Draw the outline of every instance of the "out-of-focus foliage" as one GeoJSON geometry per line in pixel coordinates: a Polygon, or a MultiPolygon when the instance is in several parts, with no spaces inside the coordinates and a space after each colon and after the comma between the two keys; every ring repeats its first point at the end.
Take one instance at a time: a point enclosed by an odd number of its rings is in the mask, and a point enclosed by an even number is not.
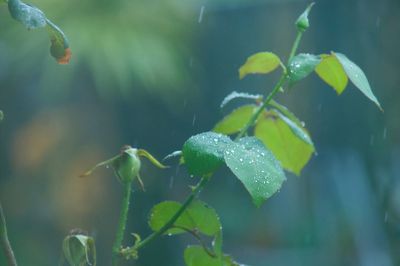
{"type": "Polygon", "coordinates": [[[33,36],[15,37],[20,26],[2,17],[2,27],[0,33],[7,42],[23,42],[18,48],[14,48],[9,52],[13,61],[18,61],[19,70],[29,72],[33,65],[40,65],[43,70],[38,78],[42,80],[42,90],[47,94],[43,96],[54,95],[54,83],[59,95],[65,94],[76,79],[78,73],[85,72],[85,79],[97,89],[100,95],[110,97],[117,96],[140,95],[146,92],[158,95],[168,103],[173,103],[177,95],[181,95],[187,88],[191,87],[191,78],[189,74],[190,51],[188,47],[191,41],[191,23],[197,23],[197,3],[176,0],[138,1],[119,0],[113,1],[99,1],[91,0],[82,2],[77,0],[62,1],[37,0],[35,4],[40,5],[42,9],[50,11],[49,18],[56,18],[59,25],[68,34],[70,43],[74,46],[74,56],[70,63],[72,65],[61,71],[56,70],[53,63],[45,58],[41,52],[37,50],[37,46],[43,46],[44,42],[40,36],[33,36]]]}

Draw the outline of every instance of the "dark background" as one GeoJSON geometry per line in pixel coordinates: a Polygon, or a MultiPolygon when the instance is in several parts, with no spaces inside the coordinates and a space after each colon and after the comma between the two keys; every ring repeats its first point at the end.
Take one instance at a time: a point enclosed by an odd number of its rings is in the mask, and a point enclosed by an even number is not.
{"type": "MultiPolygon", "coordinates": [[[[249,55],[261,51],[272,51],[286,60],[296,32],[294,22],[309,2],[290,0],[229,1],[225,0],[154,0],[150,1],[128,0],[36,0],[31,3],[39,6],[69,37],[73,56],[69,66],[57,65],[48,52],[49,43],[45,30],[29,31],[11,19],[5,4],[0,6],[0,108],[6,115],[0,127],[0,198],[7,216],[10,238],[20,265],[36,266],[57,265],[61,252],[61,241],[71,228],[81,228],[95,236],[98,250],[98,265],[110,265],[110,253],[117,222],[122,189],[109,168],[99,170],[92,176],[82,180],[76,177],[98,162],[114,156],[124,144],[146,149],[159,158],[181,148],[184,141],[191,135],[212,129],[213,125],[233,108],[234,104],[220,110],[219,105],[223,98],[233,90],[265,94],[270,90],[279,75],[279,71],[268,76],[251,76],[239,82],[237,70],[249,55]]],[[[381,112],[351,84],[340,97],[314,74],[277,98],[305,121],[318,151],[299,177],[289,175],[283,189],[256,210],[241,183],[225,168],[218,171],[200,197],[218,211],[224,228],[224,251],[233,255],[239,261],[253,266],[275,265],[400,265],[400,119],[399,91],[400,4],[398,0],[340,0],[335,1],[321,0],[316,3],[310,16],[311,27],[304,36],[298,52],[323,53],[335,51],[344,53],[364,70],[376,95],[385,111],[381,112]]],[[[128,232],[136,232],[144,236],[148,234],[147,215],[152,206],[165,199],[182,201],[196,181],[190,178],[182,166],[160,171],[145,161],[141,173],[147,190],[145,194],[135,187],[128,224],[128,232]]],[[[186,244],[195,242],[190,237],[162,237],[144,249],[135,265],[152,266],[156,265],[175,266],[183,265],[183,251],[186,244]]],[[[0,265],[5,265],[4,258],[0,255],[0,265]]]]}

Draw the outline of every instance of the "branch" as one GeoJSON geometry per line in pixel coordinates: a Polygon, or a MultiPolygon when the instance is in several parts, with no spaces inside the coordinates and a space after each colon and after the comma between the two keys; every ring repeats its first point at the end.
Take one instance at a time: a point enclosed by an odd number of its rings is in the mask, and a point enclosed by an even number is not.
{"type": "Polygon", "coordinates": [[[138,250],[146,245],[151,242],[159,236],[163,234],[169,229],[172,227],[175,222],[182,214],[186,209],[198,195],[201,191],[208,181],[210,177],[208,176],[203,176],[199,182],[194,188],[191,193],[187,198],[180,208],[174,215],[163,227],[149,235],[149,236],[140,242],[136,245],[135,244],[135,249],[138,250]]]}
{"type": "Polygon", "coordinates": [[[2,207],[0,202],[0,244],[4,254],[5,254],[6,258],[7,258],[8,266],[17,266],[17,264],[15,256],[8,238],[7,231],[6,223],[2,207]]]}

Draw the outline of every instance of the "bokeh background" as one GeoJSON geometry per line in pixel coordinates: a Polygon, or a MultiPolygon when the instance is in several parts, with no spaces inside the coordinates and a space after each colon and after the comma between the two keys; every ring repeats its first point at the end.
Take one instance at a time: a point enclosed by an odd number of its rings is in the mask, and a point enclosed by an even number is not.
{"type": "MultiPolygon", "coordinates": [[[[90,178],[82,179],[76,177],[100,160],[113,157],[125,143],[146,149],[159,158],[179,149],[187,138],[194,134],[208,130],[235,106],[219,109],[220,101],[233,90],[265,94],[277,80],[278,72],[267,76],[251,76],[239,82],[237,69],[250,54],[260,51],[274,51],[285,61],[295,36],[294,21],[309,2],[301,0],[113,0],[31,0],[68,34],[73,54],[70,65],[58,66],[48,53],[49,42],[45,30],[29,31],[10,18],[6,5],[0,5],[0,108],[6,115],[0,126],[0,198],[7,216],[10,238],[21,266],[36,266],[57,265],[61,252],[61,241],[71,228],[81,228],[96,237],[99,265],[110,265],[110,252],[118,217],[122,190],[110,169],[100,169],[90,178]]],[[[310,16],[311,26],[304,36],[299,52],[322,53],[333,50],[344,53],[364,70],[385,111],[381,112],[351,84],[340,97],[313,74],[293,89],[278,96],[278,100],[286,105],[306,123],[318,151],[299,177],[289,175],[284,187],[258,210],[254,207],[244,188],[227,169],[220,169],[200,197],[218,211],[224,227],[224,249],[240,262],[255,266],[320,265],[400,265],[400,92],[399,88],[400,4],[399,0],[320,0],[314,7],[310,16]]],[[[127,231],[148,235],[147,216],[152,206],[163,200],[183,200],[196,180],[190,178],[183,167],[174,166],[168,170],[156,169],[146,162],[141,170],[146,189],[145,194],[136,187],[127,231]]],[[[163,237],[142,250],[139,261],[128,265],[155,266],[180,266],[184,264],[182,256],[185,245],[195,242],[189,237],[163,237]]],[[[5,265],[4,257],[0,256],[0,265],[5,265]]]]}

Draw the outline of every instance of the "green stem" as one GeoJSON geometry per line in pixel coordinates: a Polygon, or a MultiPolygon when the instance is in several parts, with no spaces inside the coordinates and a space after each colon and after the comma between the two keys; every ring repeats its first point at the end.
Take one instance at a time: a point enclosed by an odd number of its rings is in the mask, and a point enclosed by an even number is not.
{"type": "Polygon", "coordinates": [[[192,191],[192,193],[188,196],[183,204],[180,208],[174,215],[163,227],[149,235],[149,236],[140,242],[136,245],[135,244],[135,249],[137,250],[143,247],[154,240],[155,239],[166,232],[166,231],[172,227],[175,222],[182,214],[186,209],[198,195],[204,187],[210,178],[209,176],[203,176],[199,182],[194,188],[192,191]]]}
{"type": "Polygon", "coordinates": [[[6,258],[7,258],[8,266],[17,266],[17,264],[15,256],[8,238],[6,223],[2,207],[0,202],[0,244],[4,254],[5,254],[6,258]]]}
{"type": "Polygon", "coordinates": [[[114,266],[118,265],[118,262],[123,239],[126,226],[127,219],[129,208],[130,199],[131,193],[131,187],[130,183],[128,184],[124,184],[124,194],[122,202],[122,206],[120,214],[119,223],[112,251],[113,252],[112,265],[114,266]]]}
{"type": "Polygon", "coordinates": [[[272,99],[286,81],[288,76],[287,75],[285,71],[281,76],[279,80],[273,89],[264,101],[258,108],[254,114],[251,117],[245,126],[239,133],[236,137],[235,140],[237,140],[242,137],[243,137],[250,127],[254,125],[255,122],[264,109],[272,99]]]}
{"type": "Polygon", "coordinates": [[[300,41],[302,37],[303,33],[302,31],[298,31],[296,37],[296,38],[293,44],[289,57],[287,65],[288,63],[288,66],[291,60],[295,55],[299,45],[300,41]]]}
{"type": "MultiPolygon", "coordinates": [[[[263,102],[258,108],[254,114],[252,115],[247,123],[244,128],[243,127],[237,136],[236,136],[235,140],[237,140],[244,136],[246,134],[250,127],[252,127],[262,112],[269,103],[284,84],[287,80],[289,76],[287,72],[288,67],[286,66],[278,81],[273,89],[268,95],[263,102]]],[[[303,32],[298,30],[296,38],[291,49],[291,50],[288,61],[288,66],[290,61],[294,56],[295,55],[299,45],[303,32]]]]}

